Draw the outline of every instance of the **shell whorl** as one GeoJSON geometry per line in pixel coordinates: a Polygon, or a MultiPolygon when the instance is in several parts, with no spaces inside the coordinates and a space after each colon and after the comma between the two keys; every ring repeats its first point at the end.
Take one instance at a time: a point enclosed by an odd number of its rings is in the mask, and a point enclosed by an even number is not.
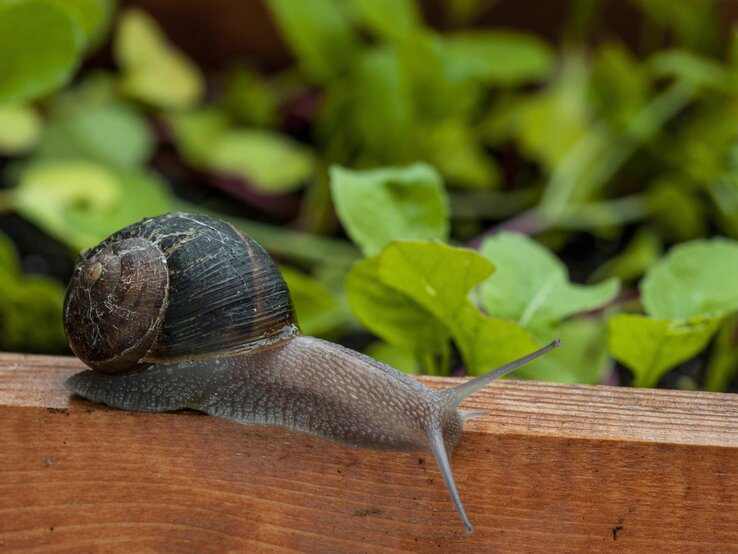
{"type": "Polygon", "coordinates": [[[95,370],[111,373],[131,371],[153,363],[166,363],[246,352],[294,336],[298,331],[287,286],[271,258],[259,244],[224,221],[202,215],[177,213],[144,220],[123,229],[82,255],[76,266],[65,299],[65,330],[73,352],[95,370]]]}

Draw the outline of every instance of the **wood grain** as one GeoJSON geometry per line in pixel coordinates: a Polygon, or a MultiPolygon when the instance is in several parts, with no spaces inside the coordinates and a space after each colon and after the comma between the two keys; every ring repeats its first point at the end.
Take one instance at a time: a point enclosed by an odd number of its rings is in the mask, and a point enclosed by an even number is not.
{"type": "MultiPolygon", "coordinates": [[[[464,407],[489,410],[489,417],[467,423],[465,436],[453,456],[454,474],[476,532],[466,536],[430,455],[353,450],[285,430],[237,424],[189,412],[170,414],[136,414],[112,410],[70,396],[62,386],[64,378],[83,367],[75,359],[0,353],[0,552],[448,552],[738,552],[738,397],[733,395],[578,386],[509,381],[497,383],[473,397],[464,407]]],[[[444,388],[455,379],[422,379],[432,387],[444,388]]]]}

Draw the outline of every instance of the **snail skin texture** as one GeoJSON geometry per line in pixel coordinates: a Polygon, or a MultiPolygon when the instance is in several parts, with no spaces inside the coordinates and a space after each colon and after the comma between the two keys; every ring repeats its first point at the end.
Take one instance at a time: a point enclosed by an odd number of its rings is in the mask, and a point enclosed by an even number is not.
{"type": "Polygon", "coordinates": [[[226,222],[204,215],[175,213],[141,221],[119,231],[94,248],[84,252],[77,263],[65,298],[64,325],[71,349],[91,370],[71,376],[65,383],[71,391],[91,401],[130,411],[159,412],[189,408],[246,424],[276,425],[315,435],[349,446],[393,451],[430,451],[434,456],[454,504],[468,532],[472,530],[454,482],[448,457],[462,435],[463,421],[485,413],[459,410],[459,403],[489,383],[557,346],[557,341],[529,355],[455,387],[438,393],[391,367],[359,353],[327,341],[301,335],[285,281],[264,248],[226,222]]]}

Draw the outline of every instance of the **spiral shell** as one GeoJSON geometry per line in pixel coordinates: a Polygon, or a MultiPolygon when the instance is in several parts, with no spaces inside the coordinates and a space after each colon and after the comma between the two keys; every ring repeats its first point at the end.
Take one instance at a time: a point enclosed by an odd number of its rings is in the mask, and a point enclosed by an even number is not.
{"type": "Polygon", "coordinates": [[[242,353],[285,340],[299,333],[287,286],[271,258],[259,244],[224,221],[204,215],[175,213],[144,220],[121,230],[81,256],[76,265],[65,299],[64,324],[70,346],[76,355],[92,368],[107,373],[127,372],[156,363],[167,363],[242,353]]]}

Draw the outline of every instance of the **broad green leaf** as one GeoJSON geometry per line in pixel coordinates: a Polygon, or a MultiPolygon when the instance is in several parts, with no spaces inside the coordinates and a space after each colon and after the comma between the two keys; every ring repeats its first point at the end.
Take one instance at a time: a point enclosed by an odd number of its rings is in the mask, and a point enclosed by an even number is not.
{"type": "Polygon", "coordinates": [[[351,0],[351,6],[357,14],[360,21],[379,36],[389,39],[407,39],[421,24],[421,20],[417,2],[413,0],[351,0]]]}
{"type": "Polygon", "coordinates": [[[37,155],[42,158],[51,159],[63,159],[74,158],[100,162],[118,169],[133,169],[145,164],[153,153],[154,141],[147,123],[139,114],[120,104],[110,104],[79,112],[51,121],[44,131],[37,155]]]}
{"type": "Polygon", "coordinates": [[[311,276],[293,268],[281,266],[280,271],[286,282],[290,291],[290,295],[294,305],[300,327],[305,335],[316,336],[324,336],[339,327],[346,322],[346,315],[336,296],[329,291],[325,286],[311,276]]]}
{"type": "Polygon", "coordinates": [[[412,374],[419,374],[420,370],[417,359],[413,353],[384,342],[377,341],[373,343],[365,350],[365,354],[381,362],[391,366],[405,373],[412,374]]]}
{"type": "Polygon", "coordinates": [[[480,253],[495,264],[497,270],[493,276],[484,282],[481,291],[484,306],[489,313],[497,317],[513,320],[540,338],[548,340],[552,326],[562,320],[577,313],[594,309],[602,306],[614,298],[620,288],[617,280],[612,279],[596,285],[578,285],[570,283],[566,267],[554,254],[531,239],[523,235],[505,232],[496,235],[486,240],[480,249],[480,253]]]}
{"type": "Polygon", "coordinates": [[[230,120],[221,110],[207,108],[198,110],[174,113],[169,115],[166,120],[174,135],[175,144],[182,157],[195,166],[202,166],[207,163],[212,145],[216,138],[230,128],[230,120]]]}
{"type": "Polygon", "coordinates": [[[94,162],[72,161],[44,162],[33,165],[23,173],[20,184],[14,191],[14,205],[18,212],[53,236],[77,250],[91,247],[119,229],[143,218],[162,214],[171,210],[171,202],[165,186],[153,174],[137,172],[118,172],[94,162]]]}
{"type": "Polygon", "coordinates": [[[75,116],[87,111],[95,110],[104,106],[115,105],[124,106],[119,102],[118,79],[117,75],[107,71],[97,70],[92,70],[83,74],[78,82],[73,86],[56,93],[48,102],[48,118],[55,120],[75,116]]]}
{"type": "Polygon", "coordinates": [[[60,282],[41,276],[25,276],[20,272],[18,256],[10,240],[4,235],[0,234],[0,349],[12,351],[53,353],[63,351],[66,345],[66,340],[62,326],[62,307],[64,290],[60,282]]]}
{"type": "Polygon", "coordinates": [[[609,349],[613,356],[628,366],[634,373],[634,385],[641,387],[654,387],[666,372],[678,364],[691,358],[703,350],[721,323],[720,317],[697,317],[685,320],[652,319],[641,315],[620,314],[609,320],[609,349]]]}
{"type": "Polygon", "coordinates": [[[27,105],[9,104],[0,106],[0,153],[12,156],[27,153],[36,146],[42,129],[42,121],[35,109],[27,105]]]}
{"type": "Polygon", "coordinates": [[[514,377],[519,378],[583,384],[600,384],[611,362],[608,355],[606,327],[600,318],[579,318],[567,321],[558,326],[555,334],[561,341],[561,346],[543,357],[515,371],[514,377]]]}
{"type": "Polygon", "coordinates": [[[431,167],[424,164],[416,164],[401,168],[387,168],[368,170],[351,170],[335,166],[330,170],[331,190],[338,215],[348,234],[367,256],[378,254],[390,240],[403,239],[434,239],[445,240],[448,235],[448,204],[440,175],[431,167]]]}
{"type": "Polygon", "coordinates": [[[552,70],[554,59],[553,53],[547,44],[534,36],[511,31],[493,30],[469,31],[450,35],[445,40],[445,52],[448,62],[449,76],[453,79],[473,79],[492,84],[515,85],[543,78],[552,70]]]}
{"type": "Polygon", "coordinates": [[[214,172],[237,176],[263,192],[276,194],[290,192],[304,185],[315,173],[315,161],[313,153],[306,147],[284,135],[266,130],[231,127],[228,117],[218,109],[206,109],[169,115],[168,121],[174,133],[177,146],[183,156],[194,166],[214,172]]]}
{"type": "Polygon", "coordinates": [[[265,130],[235,128],[214,136],[204,157],[204,166],[210,170],[235,175],[246,180],[256,188],[268,193],[284,193],[293,191],[302,186],[315,172],[315,161],[312,152],[306,147],[281,134],[265,130]]]}
{"type": "Polygon", "coordinates": [[[490,318],[481,314],[468,298],[471,289],[491,274],[494,269],[490,263],[474,251],[447,246],[437,242],[408,242],[391,242],[379,256],[378,274],[382,282],[410,298],[420,305],[444,325],[458,346],[468,370],[473,374],[482,372],[534,350],[538,345],[527,333],[514,322],[490,318]]]}
{"type": "Polygon", "coordinates": [[[342,5],[335,0],[311,0],[307,2],[300,0],[267,0],[267,5],[284,38],[298,59],[301,67],[308,77],[317,82],[324,82],[333,78],[345,71],[353,62],[358,45],[358,38],[342,12],[342,5]]]}
{"type": "Polygon", "coordinates": [[[52,4],[41,0],[7,1],[0,3],[0,103],[21,102],[35,99],[65,85],[70,79],[78,64],[83,43],[82,32],[70,16],[52,4]]]}
{"type": "Polygon", "coordinates": [[[678,245],[672,248],[666,256],[650,269],[641,286],[642,299],[647,315],[659,319],[686,319],[696,316],[718,316],[730,314],[738,309],[738,243],[730,239],[716,238],[711,240],[699,240],[678,245]]]}
{"type": "Polygon", "coordinates": [[[115,4],[113,0],[44,0],[51,3],[68,14],[77,24],[83,33],[88,50],[97,45],[101,40],[108,29],[115,8],[115,4]]]}
{"type": "Polygon", "coordinates": [[[170,44],[155,21],[145,13],[137,9],[127,9],[121,16],[118,31],[114,45],[115,58],[122,71],[122,86],[125,92],[132,97],[160,108],[173,110],[191,107],[199,101],[204,91],[204,80],[198,68],[185,55],[170,44]]]}
{"type": "Polygon", "coordinates": [[[383,283],[378,273],[378,259],[375,257],[362,260],[354,264],[347,275],[345,284],[346,294],[352,309],[358,320],[371,332],[393,346],[420,355],[424,353],[442,354],[448,351],[449,333],[441,322],[435,319],[431,313],[408,296],[383,283]]]}

